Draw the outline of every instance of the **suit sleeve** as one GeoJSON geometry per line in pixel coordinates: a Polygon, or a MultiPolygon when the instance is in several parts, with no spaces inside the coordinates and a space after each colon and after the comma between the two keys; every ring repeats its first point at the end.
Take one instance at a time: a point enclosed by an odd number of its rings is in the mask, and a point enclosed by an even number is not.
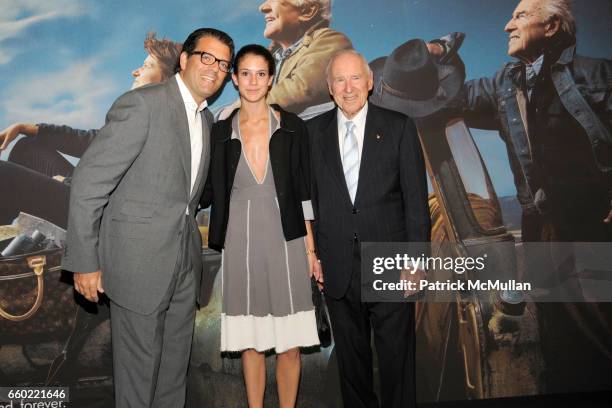
{"type": "Polygon", "coordinates": [[[406,227],[409,242],[430,242],[430,237],[431,224],[428,204],[428,197],[425,164],[422,150],[414,123],[411,119],[405,118],[400,143],[400,182],[403,196],[406,227]]]}
{"type": "Polygon", "coordinates": [[[312,122],[308,121],[310,122],[306,122],[307,138],[309,158],[309,177],[309,181],[311,204],[313,212],[314,227],[316,228],[317,221],[318,217],[318,193],[316,176],[316,172],[314,166],[314,157],[315,157],[313,153],[314,149],[314,126],[310,126],[312,122]]]}
{"type": "Polygon", "coordinates": [[[62,265],[64,269],[76,272],[92,272],[100,269],[98,250],[100,223],[104,208],[108,202],[111,192],[115,189],[126,172],[142,150],[147,138],[150,112],[143,98],[138,92],[130,92],[120,97],[112,106],[106,117],[106,123],[83,156],[75,170],[71,188],[67,237],[62,265]]]}
{"type": "Polygon", "coordinates": [[[41,123],[36,137],[36,142],[66,154],[76,157],[81,157],[99,132],[99,129],[84,130],[72,128],[68,126],[62,126],[58,125],[41,123]]]}
{"type": "Polygon", "coordinates": [[[296,117],[298,125],[296,131],[297,138],[293,144],[292,165],[294,173],[294,189],[298,198],[301,202],[305,220],[312,220],[314,217],[311,199],[310,176],[310,158],[308,138],[308,133],[305,123],[300,119],[296,117]]]}

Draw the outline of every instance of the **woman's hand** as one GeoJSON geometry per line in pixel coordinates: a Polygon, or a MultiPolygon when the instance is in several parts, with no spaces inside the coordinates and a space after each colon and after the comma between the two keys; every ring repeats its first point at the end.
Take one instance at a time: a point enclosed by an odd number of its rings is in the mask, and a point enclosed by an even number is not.
{"type": "Polygon", "coordinates": [[[309,270],[309,275],[312,279],[313,276],[315,280],[320,291],[323,289],[323,283],[324,283],[322,266],[315,253],[308,254],[309,270]]]}

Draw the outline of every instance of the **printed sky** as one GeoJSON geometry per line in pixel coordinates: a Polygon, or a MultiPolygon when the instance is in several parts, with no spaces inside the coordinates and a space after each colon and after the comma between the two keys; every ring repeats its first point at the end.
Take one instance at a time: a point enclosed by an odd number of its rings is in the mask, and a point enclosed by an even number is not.
{"type": "MultiPolygon", "coordinates": [[[[263,20],[258,0],[176,0],[170,1],[140,0],[0,0],[0,129],[16,121],[58,123],[83,128],[100,127],[113,100],[131,86],[131,71],[140,66],[146,55],[142,46],[146,31],[156,31],[159,36],[181,41],[194,29],[203,26],[214,26],[230,33],[238,46],[253,42],[267,45],[269,41],[263,37],[263,20]]],[[[502,30],[516,4],[515,0],[335,0],[332,9],[332,26],[347,35],[368,60],[387,55],[397,46],[411,38],[433,39],[452,31],[461,31],[468,34],[460,53],[466,64],[468,78],[491,75],[510,59],[506,54],[507,34],[502,30]]],[[[612,18],[612,0],[577,0],[574,7],[579,29],[578,48],[582,55],[612,58],[609,23],[612,18]]],[[[503,145],[492,132],[475,131],[474,136],[486,162],[499,195],[513,195],[514,188],[503,145]]],[[[233,87],[228,86],[215,104],[223,104],[236,98],[233,87]]],[[[6,151],[0,157],[6,159],[6,151]]]]}

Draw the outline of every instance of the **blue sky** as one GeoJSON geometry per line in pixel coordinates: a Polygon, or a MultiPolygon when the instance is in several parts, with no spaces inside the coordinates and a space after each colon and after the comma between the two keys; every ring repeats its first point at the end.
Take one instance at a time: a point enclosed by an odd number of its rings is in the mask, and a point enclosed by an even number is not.
{"type": "MultiPolygon", "coordinates": [[[[142,47],[144,36],[148,30],[156,31],[158,35],[181,41],[194,29],[203,26],[212,26],[225,30],[233,36],[238,47],[247,43],[269,43],[263,36],[263,19],[257,9],[260,3],[256,0],[163,0],[0,0],[0,129],[16,121],[46,122],[66,124],[76,127],[89,128],[102,126],[106,112],[113,100],[132,85],[131,71],[140,66],[146,55],[142,47]]],[[[505,54],[507,38],[503,28],[516,4],[515,0],[379,0],[335,0],[333,4],[333,27],[345,33],[369,60],[388,54],[397,46],[411,38],[431,39],[452,31],[466,31],[467,37],[461,51],[466,65],[468,78],[490,75],[509,59],[505,54]]],[[[579,52],[585,55],[612,58],[609,23],[612,19],[612,0],[576,0],[574,4],[579,30],[578,44],[579,52]]],[[[475,132],[475,137],[500,195],[513,194],[514,189],[503,145],[495,136],[485,132],[475,132]]],[[[228,85],[217,103],[227,102],[235,97],[233,88],[228,85]]]]}

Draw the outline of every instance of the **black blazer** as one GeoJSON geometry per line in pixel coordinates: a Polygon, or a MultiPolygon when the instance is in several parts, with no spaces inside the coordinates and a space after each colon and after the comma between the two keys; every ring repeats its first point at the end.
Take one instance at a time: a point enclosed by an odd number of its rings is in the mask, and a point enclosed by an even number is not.
{"type": "MultiPolygon", "coordinates": [[[[269,144],[270,163],[272,168],[284,235],[287,241],[301,237],[306,235],[302,201],[310,201],[310,173],[308,137],[305,124],[297,115],[284,111],[277,105],[272,105],[275,110],[280,112],[280,127],[271,137],[269,144]]],[[[212,128],[213,150],[210,172],[200,204],[203,209],[212,203],[208,235],[208,246],[220,252],[224,245],[229,213],[230,194],[242,149],[240,139],[231,139],[232,131],[232,118],[239,110],[235,110],[227,119],[215,123],[212,128]]]]}
{"type": "Polygon", "coordinates": [[[315,215],[315,236],[317,249],[325,276],[325,290],[327,295],[339,299],[345,295],[350,282],[354,246],[362,242],[428,242],[430,238],[430,220],[428,206],[426,176],[423,155],[415,126],[412,120],[403,114],[381,108],[370,103],[368,108],[357,192],[354,206],[351,202],[343,172],[339,149],[337,123],[337,108],[308,121],[307,126],[311,141],[312,202],[315,215]]]}

